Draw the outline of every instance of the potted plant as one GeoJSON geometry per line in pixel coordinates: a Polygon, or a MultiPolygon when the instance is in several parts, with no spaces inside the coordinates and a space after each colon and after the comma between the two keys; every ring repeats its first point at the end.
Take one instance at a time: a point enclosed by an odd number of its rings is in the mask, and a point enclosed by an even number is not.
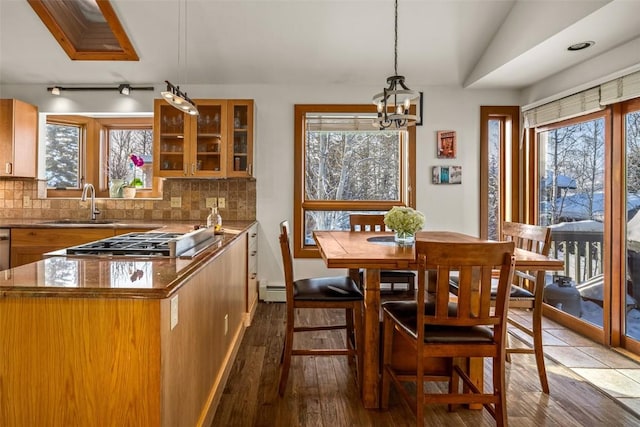
{"type": "Polygon", "coordinates": [[[136,173],[137,169],[144,165],[144,161],[141,156],[137,156],[131,153],[130,158],[134,167],[133,172],[133,177],[126,187],[123,190],[123,194],[125,198],[135,198],[136,190],[138,188],[142,188],[144,185],[142,178],[138,177],[136,173]]]}

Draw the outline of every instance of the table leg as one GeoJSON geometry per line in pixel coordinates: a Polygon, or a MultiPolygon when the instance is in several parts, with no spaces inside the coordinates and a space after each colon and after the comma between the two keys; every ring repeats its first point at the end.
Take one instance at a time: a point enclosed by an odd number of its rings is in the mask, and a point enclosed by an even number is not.
{"type": "Polygon", "coordinates": [[[379,350],[380,348],[380,322],[379,318],[380,302],[380,269],[366,269],[364,277],[364,326],[365,330],[364,335],[364,351],[362,391],[362,401],[365,408],[379,408],[380,364],[379,350]]]}

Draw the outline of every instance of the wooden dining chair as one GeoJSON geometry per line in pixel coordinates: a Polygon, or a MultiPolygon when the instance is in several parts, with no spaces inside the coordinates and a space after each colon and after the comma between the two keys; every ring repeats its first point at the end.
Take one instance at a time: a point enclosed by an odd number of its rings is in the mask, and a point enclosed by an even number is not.
{"type": "Polygon", "coordinates": [[[348,355],[350,364],[356,363],[356,372],[359,384],[361,383],[363,336],[363,322],[362,315],[363,295],[355,282],[349,277],[318,277],[294,280],[293,266],[290,246],[288,221],[282,221],[280,225],[280,244],[283,262],[286,291],[286,330],[281,361],[281,371],[279,385],[279,393],[281,397],[285,393],[292,356],[321,356],[348,355]],[[294,333],[346,329],[346,343],[344,348],[314,348],[310,349],[294,348],[294,333]],[[296,326],[296,313],[298,309],[345,309],[345,324],[331,325],[314,325],[296,326]]]}
{"type": "MultiPolygon", "coordinates": [[[[544,270],[538,271],[524,271],[519,269],[515,271],[509,297],[509,307],[529,310],[531,314],[531,321],[530,325],[519,320],[511,315],[508,319],[508,323],[531,337],[533,342],[531,347],[507,347],[507,360],[510,361],[510,354],[534,354],[542,391],[548,395],[549,389],[545,366],[542,337],[542,307],[546,273],[544,270]]],[[[547,227],[513,222],[504,222],[502,225],[501,240],[514,242],[517,248],[548,256],[551,243],[551,229],[547,227]]],[[[452,276],[451,292],[457,294],[456,276],[452,276]]],[[[515,331],[509,331],[513,336],[515,331]]]]}
{"type": "MultiPolygon", "coordinates": [[[[356,232],[366,232],[385,231],[386,227],[384,220],[384,215],[380,214],[350,214],[350,230],[356,232]]],[[[411,271],[382,270],[380,273],[380,284],[390,284],[390,289],[393,293],[396,284],[405,284],[407,291],[413,292],[415,289],[415,273],[411,271]]],[[[362,282],[362,272],[360,272],[361,284],[362,282]]]]}
{"type": "MultiPolygon", "coordinates": [[[[524,323],[513,317],[509,317],[508,321],[511,325],[532,337],[533,346],[528,348],[507,348],[507,356],[516,353],[534,354],[541,386],[544,393],[549,394],[549,389],[544,359],[542,329],[542,311],[546,272],[543,270],[534,272],[515,270],[513,284],[511,290],[509,304],[509,308],[523,308],[531,311],[531,326],[524,323]]],[[[514,242],[516,247],[547,256],[550,250],[551,242],[551,229],[547,227],[513,222],[504,222],[502,225],[501,240],[514,242]]]]}
{"type": "Polygon", "coordinates": [[[424,422],[424,405],[433,403],[455,405],[465,403],[481,403],[495,419],[498,426],[507,426],[505,378],[505,355],[507,295],[515,263],[513,242],[447,243],[416,241],[418,268],[418,289],[415,301],[392,301],[383,303],[383,347],[382,408],[388,408],[391,383],[416,414],[416,425],[422,426],[424,422]],[[467,369],[469,358],[492,358],[492,389],[486,392],[478,388],[469,376],[467,369]],[[450,274],[455,270],[460,272],[457,303],[450,302],[449,285],[450,274]],[[447,381],[449,386],[447,393],[425,392],[425,381],[447,381]],[[491,302],[492,286],[492,274],[495,270],[499,275],[495,304],[491,302]],[[410,394],[409,388],[404,387],[403,382],[415,383],[415,395],[410,394]],[[427,277],[433,278],[429,282],[430,296],[426,300],[427,277]],[[459,385],[460,378],[465,386],[461,394],[459,385]]]}

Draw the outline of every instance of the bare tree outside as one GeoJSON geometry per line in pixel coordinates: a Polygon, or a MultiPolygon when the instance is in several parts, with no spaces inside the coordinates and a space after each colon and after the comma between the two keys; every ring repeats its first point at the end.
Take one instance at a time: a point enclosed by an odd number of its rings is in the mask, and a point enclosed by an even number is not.
{"type": "Polygon", "coordinates": [[[135,177],[141,179],[144,188],[150,188],[152,185],[152,174],[151,163],[153,143],[153,132],[149,129],[109,129],[109,147],[108,176],[110,181],[116,179],[121,179],[130,184],[135,177]],[[131,158],[132,154],[139,157],[142,156],[145,160],[145,164],[141,167],[136,167],[131,158]]]}
{"type": "MultiPolygon", "coordinates": [[[[336,131],[310,131],[306,132],[305,157],[305,200],[322,201],[384,201],[400,199],[400,139],[398,131],[336,131]]],[[[312,239],[311,234],[313,230],[349,229],[349,210],[305,210],[305,239],[311,243],[312,239]]]]}
{"type": "Polygon", "coordinates": [[[501,191],[500,187],[501,177],[500,175],[501,171],[500,161],[501,155],[501,137],[500,132],[501,126],[501,120],[490,120],[488,124],[488,129],[489,133],[488,140],[489,147],[488,152],[488,176],[489,180],[488,185],[488,239],[499,240],[498,231],[498,226],[500,219],[500,205],[501,191]]]}

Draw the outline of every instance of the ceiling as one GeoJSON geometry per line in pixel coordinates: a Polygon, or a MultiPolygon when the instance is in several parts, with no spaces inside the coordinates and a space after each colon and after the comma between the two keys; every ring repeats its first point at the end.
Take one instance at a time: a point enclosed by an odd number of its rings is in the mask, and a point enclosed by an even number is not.
{"type": "MultiPolygon", "coordinates": [[[[110,0],[140,59],[134,62],[106,61],[71,61],[25,0],[0,0],[0,84],[158,84],[167,79],[177,84],[229,84],[382,85],[393,72],[394,41],[393,0],[110,0]]],[[[472,88],[525,88],[556,73],[640,37],[640,0],[399,0],[398,69],[413,90],[428,86],[460,86],[472,88]],[[567,45],[591,39],[597,43],[585,51],[567,52],[567,45]]]]}

